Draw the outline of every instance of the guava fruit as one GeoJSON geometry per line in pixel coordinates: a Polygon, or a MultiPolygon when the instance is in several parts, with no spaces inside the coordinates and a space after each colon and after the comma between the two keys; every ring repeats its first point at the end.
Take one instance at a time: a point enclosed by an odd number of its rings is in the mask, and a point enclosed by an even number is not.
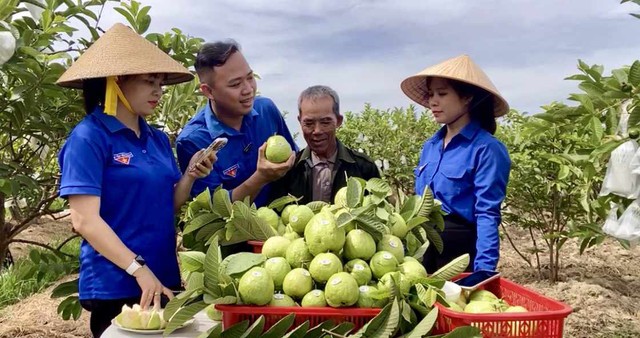
{"type": "Polygon", "coordinates": [[[393,235],[387,235],[383,235],[382,239],[378,242],[377,247],[377,251],[387,251],[393,254],[398,262],[402,262],[404,258],[404,246],[401,240],[397,237],[393,235]]]}
{"type": "Polygon", "coordinates": [[[238,291],[244,304],[263,305],[268,304],[271,300],[275,288],[274,283],[272,278],[266,269],[259,267],[254,267],[244,273],[239,282],[238,291]]]}
{"type": "Polygon", "coordinates": [[[299,234],[303,234],[307,224],[315,214],[308,206],[304,205],[300,205],[291,212],[289,218],[289,225],[295,232],[299,234]]]}
{"type": "Polygon", "coordinates": [[[275,257],[265,260],[264,267],[272,278],[274,283],[275,290],[281,290],[284,278],[287,273],[291,271],[291,267],[287,261],[284,257],[275,257]]]}
{"type": "Polygon", "coordinates": [[[286,257],[286,252],[290,245],[292,241],[282,236],[274,236],[267,239],[263,244],[261,253],[268,258],[277,257],[286,257]]]}
{"type": "Polygon", "coordinates": [[[338,255],[344,246],[346,236],[343,229],[337,227],[333,214],[326,212],[320,212],[312,217],[306,226],[304,233],[305,240],[311,254],[315,255],[326,252],[332,252],[338,255]]]}
{"type": "Polygon", "coordinates": [[[299,238],[292,241],[290,245],[286,251],[285,257],[287,261],[292,268],[298,268],[307,267],[313,258],[313,255],[309,251],[304,238],[299,238]]]}
{"type": "Polygon", "coordinates": [[[276,212],[273,210],[267,207],[261,207],[257,209],[256,214],[257,217],[263,220],[272,228],[277,231],[280,223],[279,218],[276,212]]]}
{"type": "Polygon", "coordinates": [[[309,292],[313,289],[313,280],[308,270],[301,268],[295,268],[288,273],[285,277],[283,283],[283,289],[284,293],[293,298],[298,299],[302,298],[309,292]]]}
{"type": "Polygon", "coordinates": [[[385,251],[379,251],[372,257],[370,261],[369,266],[374,276],[378,279],[382,278],[386,273],[393,272],[398,270],[398,262],[394,255],[389,252],[385,251]]]}
{"type": "Polygon", "coordinates": [[[291,155],[292,151],[291,147],[287,140],[283,136],[279,135],[275,135],[268,138],[266,142],[265,156],[267,160],[273,163],[282,163],[288,160],[291,155]]]}
{"type": "Polygon", "coordinates": [[[408,228],[405,221],[400,214],[396,213],[392,213],[389,217],[388,226],[391,232],[391,234],[401,239],[405,238],[408,232],[408,228]]]}
{"type": "Polygon", "coordinates": [[[306,294],[303,298],[301,302],[301,306],[304,307],[326,307],[327,305],[325,297],[324,291],[317,289],[315,289],[306,294]]]}
{"type": "Polygon", "coordinates": [[[494,303],[489,301],[472,301],[466,305],[464,309],[464,312],[469,313],[494,313],[498,312],[496,308],[494,303]]]}
{"type": "Polygon", "coordinates": [[[271,301],[268,305],[271,306],[289,307],[296,306],[296,304],[294,300],[289,296],[285,294],[274,294],[271,301]]]}
{"type": "Polygon", "coordinates": [[[375,254],[376,250],[376,244],[372,236],[368,233],[363,230],[359,229],[355,229],[348,232],[346,236],[344,248],[344,255],[347,260],[359,259],[368,260],[375,254]]]}
{"type": "Polygon", "coordinates": [[[346,198],[347,192],[347,188],[346,186],[341,188],[336,192],[334,199],[334,205],[335,205],[339,207],[346,208],[347,206],[347,202],[346,198]]]}
{"type": "Polygon", "coordinates": [[[342,263],[336,255],[332,253],[320,253],[313,258],[309,266],[309,271],[313,279],[317,282],[322,284],[326,283],[329,278],[334,274],[343,271],[342,267],[342,263]]]}
{"type": "Polygon", "coordinates": [[[285,207],[282,211],[281,216],[281,220],[285,225],[289,225],[289,219],[290,215],[293,210],[299,206],[295,204],[290,204],[286,206],[285,207]]]}
{"type": "Polygon", "coordinates": [[[366,285],[371,281],[372,277],[372,273],[370,268],[368,264],[363,260],[359,259],[355,259],[350,261],[345,265],[344,270],[352,275],[356,280],[359,286],[366,285]]]}
{"type": "Polygon", "coordinates": [[[353,276],[345,272],[339,272],[330,277],[325,286],[325,296],[327,304],[332,307],[344,307],[351,306],[357,303],[359,295],[359,291],[357,282],[353,276]]]}

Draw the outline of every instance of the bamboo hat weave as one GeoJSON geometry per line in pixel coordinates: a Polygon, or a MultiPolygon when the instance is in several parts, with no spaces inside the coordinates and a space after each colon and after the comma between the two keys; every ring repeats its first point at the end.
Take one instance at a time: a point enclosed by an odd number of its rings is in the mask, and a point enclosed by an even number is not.
{"type": "Polygon", "coordinates": [[[192,80],[194,76],[183,66],[161,50],[151,42],[147,40],[123,24],[116,23],[89,47],[59,79],[56,83],[61,86],[81,89],[83,80],[87,79],[126,75],[147,74],[167,74],[163,84],[167,85],[180,83],[192,80]]]}
{"type": "Polygon", "coordinates": [[[457,80],[463,82],[476,86],[485,90],[492,95],[494,102],[494,116],[497,117],[504,115],[509,111],[509,106],[507,102],[501,95],[489,78],[479,66],[473,62],[469,56],[465,55],[461,55],[427,68],[415,75],[409,77],[402,81],[401,86],[402,91],[411,99],[421,105],[428,107],[427,84],[427,78],[432,77],[438,77],[457,80]]]}

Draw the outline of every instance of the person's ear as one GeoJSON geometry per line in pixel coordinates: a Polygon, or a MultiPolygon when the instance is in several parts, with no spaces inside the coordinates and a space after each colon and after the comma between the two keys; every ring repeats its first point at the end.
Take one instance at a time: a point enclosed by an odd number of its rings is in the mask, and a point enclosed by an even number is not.
{"type": "Polygon", "coordinates": [[[342,125],[343,120],[343,116],[341,115],[337,115],[337,122],[336,126],[339,127],[342,125]]]}
{"type": "Polygon", "coordinates": [[[199,87],[204,96],[211,100],[214,100],[213,91],[213,90],[208,84],[204,83],[200,83],[199,87]]]}

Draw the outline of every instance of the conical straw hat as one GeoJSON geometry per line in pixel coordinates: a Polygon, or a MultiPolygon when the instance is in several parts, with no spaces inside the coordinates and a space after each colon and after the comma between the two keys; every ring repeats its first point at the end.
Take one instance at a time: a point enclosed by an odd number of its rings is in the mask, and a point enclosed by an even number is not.
{"type": "Polygon", "coordinates": [[[175,84],[192,80],[194,76],[183,66],[150,42],[125,25],[117,23],[107,31],[87,49],[63,75],[58,79],[57,84],[61,86],[82,89],[82,80],[112,76],[159,73],[166,74],[165,84],[175,84]]]}
{"type": "Polygon", "coordinates": [[[498,117],[506,114],[509,110],[509,106],[505,99],[503,98],[489,78],[478,65],[473,62],[468,55],[462,55],[427,68],[415,75],[407,78],[401,83],[401,88],[406,95],[414,101],[428,108],[427,91],[427,77],[438,77],[457,80],[463,82],[482,88],[492,94],[494,101],[494,116],[498,117]]]}

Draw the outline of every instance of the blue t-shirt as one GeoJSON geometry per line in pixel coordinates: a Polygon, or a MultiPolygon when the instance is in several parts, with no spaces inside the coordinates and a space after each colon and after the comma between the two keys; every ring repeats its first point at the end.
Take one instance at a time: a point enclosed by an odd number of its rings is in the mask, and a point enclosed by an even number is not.
{"type": "MultiPolygon", "coordinates": [[[[176,239],[174,207],[174,186],[181,178],[167,135],[150,126],[140,117],[140,137],[114,117],[103,113],[99,107],[91,114],[85,117],[72,131],[59,154],[61,173],[60,196],[65,197],[73,195],[92,195],[100,197],[100,215],[128,248],[145,259],[149,268],[166,287],[180,286],[180,277],[176,254],[176,239]]],[[[82,242],[80,256],[80,272],[79,289],[80,299],[114,299],[140,296],[141,291],[135,279],[96,251],[86,240],[82,242]]]]}
{"type": "MultiPolygon", "coordinates": [[[[219,137],[226,137],[228,141],[227,145],[217,153],[217,160],[210,175],[195,182],[190,193],[194,197],[209,187],[210,191],[214,191],[221,184],[224,189],[232,190],[244,182],[257,170],[258,148],[271,136],[277,134],[285,137],[293,149],[297,151],[297,147],[279,110],[271,100],[265,97],[256,97],[252,111],[244,117],[239,131],[220,122],[208,104],[195,115],[185,126],[177,138],[176,144],[178,160],[181,169],[184,173],[191,158],[198,150],[208,147],[213,140],[219,137]]],[[[260,192],[253,201],[258,207],[263,206],[268,202],[270,187],[269,183],[260,192]]]]}
{"type": "Polygon", "coordinates": [[[477,226],[476,255],[474,270],[485,269],[495,270],[499,257],[499,237],[498,228],[501,221],[500,207],[505,197],[511,162],[506,147],[476,122],[472,121],[461,130],[443,150],[443,142],[446,131],[446,126],[425,142],[421,153],[418,166],[415,171],[416,181],[416,194],[422,194],[426,186],[430,187],[435,197],[442,202],[443,210],[460,216],[477,226]]]}

